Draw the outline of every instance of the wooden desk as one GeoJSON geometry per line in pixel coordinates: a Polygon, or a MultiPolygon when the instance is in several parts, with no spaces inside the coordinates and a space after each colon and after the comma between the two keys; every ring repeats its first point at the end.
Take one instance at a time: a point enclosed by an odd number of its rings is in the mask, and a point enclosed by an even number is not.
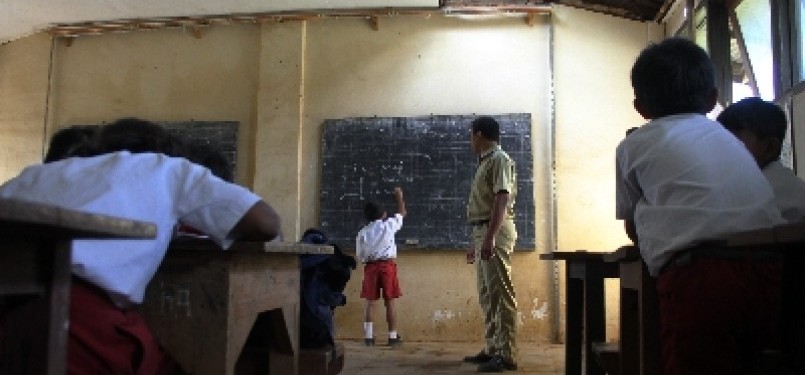
{"type": "Polygon", "coordinates": [[[565,260],[567,279],[566,285],[565,362],[565,374],[572,375],[582,374],[582,354],[584,354],[586,374],[593,375],[603,375],[604,371],[595,360],[592,354],[592,343],[606,340],[605,324],[604,278],[618,278],[618,267],[617,263],[605,261],[605,253],[578,250],[554,252],[540,255],[540,260],[565,260]]]}
{"type": "Polygon", "coordinates": [[[292,243],[238,242],[226,251],[208,240],[181,240],[173,243],[157,273],[147,289],[142,312],[160,342],[184,370],[196,375],[231,375],[237,373],[297,374],[299,325],[298,321],[300,288],[299,255],[333,253],[333,247],[292,243]]]}
{"type": "Polygon", "coordinates": [[[641,374],[662,375],[662,364],[659,335],[659,304],[656,291],[656,280],[648,274],[648,270],[640,255],[639,249],[635,246],[623,246],[614,252],[607,254],[604,260],[618,263],[620,282],[620,303],[619,336],[618,348],[620,368],[620,375],[634,375],[641,374]]]}
{"type": "Polygon", "coordinates": [[[43,299],[42,307],[48,311],[42,314],[41,326],[47,327],[42,342],[42,348],[36,349],[32,355],[40,359],[42,368],[31,371],[53,375],[63,375],[66,370],[65,366],[71,272],[70,264],[72,239],[125,238],[155,238],[157,226],[148,223],[64,209],[54,206],[0,198],[0,236],[4,239],[0,243],[0,299],[5,300],[10,297],[33,295],[43,299]]]}

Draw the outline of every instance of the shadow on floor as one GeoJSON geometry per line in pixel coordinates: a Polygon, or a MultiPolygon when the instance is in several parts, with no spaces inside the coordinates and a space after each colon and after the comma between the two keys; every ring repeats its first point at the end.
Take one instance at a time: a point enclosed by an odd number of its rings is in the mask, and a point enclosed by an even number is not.
{"type": "MultiPolygon", "coordinates": [[[[364,346],[362,341],[352,340],[338,340],[345,345],[345,363],[341,374],[348,375],[457,374],[469,374],[476,373],[476,366],[460,361],[464,356],[478,353],[481,347],[479,343],[451,342],[404,342],[401,347],[390,348],[381,344],[371,347],[364,346]]],[[[520,352],[518,364],[518,371],[509,373],[541,375],[561,375],[564,369],[564,345],[525,342],[520,344],[520,352]]]]}

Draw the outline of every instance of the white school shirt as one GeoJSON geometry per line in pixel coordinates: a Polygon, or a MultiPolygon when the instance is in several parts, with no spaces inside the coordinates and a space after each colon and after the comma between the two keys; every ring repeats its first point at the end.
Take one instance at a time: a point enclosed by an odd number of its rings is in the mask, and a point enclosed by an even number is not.
{"type": "Polygon", "coordinates": [[[703,240],[722,238],[730,233],[774,226],[784,221],[774,203],[774,195],[770,185],[743,144],[718,123],[698,114],[679,114],[654,120],[636,130],[622,140],[616,151],[616,215],[618,219],[635,221],[638,238],[638,246],[652,276],[656,276],[677,250],[689,247],[703,240]]]}
{"type": "Polygon", "coordinates": [[[211,174],[208,169],[191,163],[186,160],[153,153],[132,154],[128,152],[119,152],[88,158],[72,158],[26,168],[19,175],[0,186],[0,197],[37,202],[82,211],[155,223],[157,227],[156,239],[143,240],[78,240],[74,242],[71,273],[106,290],[117,306],[125,308],[142,302],[147,284],[151,280],[163,258],[173,234],[173,227],[180,221],[202,231],[224,248],[229,247],[234,239],[227,237],[232,228],[260,198],[241,186],[225,182],[211,174]]]}
{"type": "Polygon", "coordinates": [[[794,174],[792,170],[784,166],[778,161],[773,161],[766,166],[762,171],[771,185],[775,196],[775,202],[783,217],[787,223],[797,223],[805,220],[805,181],[794,174]]]}
{"type": "Polygon", "coordinates": [[[402,228],[403,222],[403,216],[399,213],[389,218],[376,220],[369,223],[360,230],[356,238],[356,256],[364,263],[374,261],[397,258],[397,249],[395,241],[395,234],[402,228]]]}

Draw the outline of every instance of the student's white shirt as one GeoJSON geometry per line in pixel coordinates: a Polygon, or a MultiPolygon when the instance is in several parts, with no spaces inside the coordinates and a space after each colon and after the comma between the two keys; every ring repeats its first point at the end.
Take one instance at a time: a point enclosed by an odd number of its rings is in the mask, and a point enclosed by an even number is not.
{"type": "Polygon", "coordinates": [[[783,165],[778,160],[770,163],[763,169],[763,173],[771,185],[775,195],[775,202],[783,217],[787,223],[797,223],[805,220],[805,181],[795,175],[793,171],[783,165]]]}
{"type": "Polygon", "coordinates": [[[722,238],[731,233],[773,226],[784,222],[774,203],[774,195],[770,185],[743,144],[718,123],[698,114],[680,114],[654,120],[634,131],[621,142],[616,151],[616,215],[618,219],[635,221],[640,249],[651,275],[656,276],[676,251],[694,245],[703,240],[722,238]]]}
{"type": "Polygon", "coordinates": [[[72,257],[72,273],[107,291],[118,306],[125,307],[142,302],[146,286],[155,273],[172,238],[174,228],[178,221],[203,231],[225,249],[235,240],[226,236],[243,216],[260,198],[243,187],[227,183],[211,174],[208,169],[191,163],[182,158],[174,158],[152,153],[132,154],[125,151],[88,158],[72,158],[26,168],[16,177],[0,186],[0,197],[44,203],[81,211],[155,223],[157,227],[156,238],[151,240],[79,240],[74,242],[72,257]]]}
{"type": "Polygon", "coordinates": [[[402,228],[403,222],[403,216],[398,213],[393,216],[386,219],[381,219],[370,222],[360,230],[356,238],[356,255],[363,263],[380,260],[393,259],[397,257],[397,249],[395,241],[395,234],[402,228]]]}

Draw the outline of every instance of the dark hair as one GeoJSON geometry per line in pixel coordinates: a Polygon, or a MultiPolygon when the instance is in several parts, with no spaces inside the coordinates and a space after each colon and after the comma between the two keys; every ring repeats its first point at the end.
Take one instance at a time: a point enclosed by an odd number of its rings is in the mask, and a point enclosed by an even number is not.
{"type": "Polygon", "coordinates": [[[86,125],[76,125],[61,129],[53,134],[49,142],[48,150],[43,161],[47,163],[75,156],[91,156],[94,152],[93,146],[94,136],[98,127],[86,125]]]}
{"type": "Polygon", "coordinates": [[[644,49],[637,58],[631,70],[631,81],[636,100],[652,119],[680,113],[705,113],[709,111],[709,99],[715,88],[714,69],[711,61],[706,52],[692,41],[681,38],[668,38],[658,44],[653,44],[644,49]]]}
{"type": "Polygon", "coordinates": [[[185,156],[184,143],[177,137],[171,134],[163,127],[155,123],[145,120],[134,118],[123,118],[102,127],[98,134],[97,148],[100,153],[106,153],[120,151],[128,151],[132,153],[140,153],[149,152],[162,153],[171,156],[185,156]]]}
{"type": "Polygon", "coordinates": [[[300,242],[304,243],[313,244],[326,244],[328,241],[328,236],[322,231],[318,229],[314,228],[308,228],[303,234],[300,242]]]}
{"type": "Polygon", "coordinates": [[[201,165],[207,168],[216,176],[227,182],[232,182],[234,179],[233,167],[230,161],[224,153],[211,145],[198,142],[186,144],[187,159],[194,163],[201,165]]]}
{"type": "Polygon", "coordinates": [[[736,133],[741,130],[746,129],[761,139],[775,138],[781,142],[785,139],[787,127],[787,119],[785,113],[779,106],[756,97],[752,97],[743,99],[735,103],[730,105],[717,117],[717,121],[721,123],[727,130],[736,133]]]}
{"type": "Polygon", "coordinates": [[[377,220],[382,218],[385,213],[385,209],[383,207],[378,201],[370,200],[365,204],[364,209],[364,215],[366,220],[370,222],[377,220]]]}
{"type": "Polygon", "coordinates": [[[472,121],[472,132],[475,133],[479,131],[486,139],[497,142],[499,141],[500,131],[498,122],[492,117],[488,116],[481,116],[472,121]]]}

